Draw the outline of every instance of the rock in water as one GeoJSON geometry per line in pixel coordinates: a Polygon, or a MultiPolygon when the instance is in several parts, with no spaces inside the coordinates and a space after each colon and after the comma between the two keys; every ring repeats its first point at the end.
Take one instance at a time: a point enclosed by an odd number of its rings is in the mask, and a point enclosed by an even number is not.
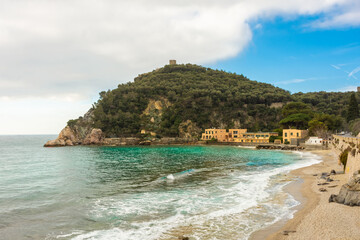
{"type": "Polygon", "coordinates": [[[335,202],[351,206],[360,206],[360,177],[353,177],[348,183],[343,185],[340,190],[339,194],[337,195],[332,194],[329,199],[329,202],[335,202]]]}

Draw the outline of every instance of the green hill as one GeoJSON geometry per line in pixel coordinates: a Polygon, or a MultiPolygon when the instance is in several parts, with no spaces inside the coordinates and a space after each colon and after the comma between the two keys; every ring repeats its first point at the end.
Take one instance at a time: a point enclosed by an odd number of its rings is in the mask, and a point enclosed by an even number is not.
{"type": "Polygon", "coordinates": [[[252,131],[270,131],[280,127],[278,122],[282,119],[281,110],[285,104],[292,101],[299,101],[309,104],[313,111],[341,116],[345,116],[346,105],[351,93],[329,93],[325,92],[313,93],[298,93],[292,95],[287,91],[269,84],[249,80],[245,76],[207,68],[196,65],[187,64],[185,65],[167,65],[162,68],[138,76],[131,82],[119,85],[116,89],[100,93],[100,98],[94,105],[87,115],[87,122],[82,118],[68,121],[68,126],[90,125],[103,131],[107,137],[134,136],[140,134],[141,129],[160,137],[171,136],[182,136],[188,133],[190,128],[195,138],[203,129],[212,127],[221,128],[246,128],[252,131]]]}

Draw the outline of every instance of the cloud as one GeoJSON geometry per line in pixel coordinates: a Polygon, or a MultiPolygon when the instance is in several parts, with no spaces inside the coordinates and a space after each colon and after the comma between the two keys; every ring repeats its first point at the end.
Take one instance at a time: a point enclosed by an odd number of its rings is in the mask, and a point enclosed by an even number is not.
{"type": "Polygon", "coordinates": [[[336,10],[334,10],[328,13],[327,17],[324,18],[316,21],[311,24],[313,27],[318,28],[348,27],[359,26],[360,24],[360,2],[357,0],[351,0],[349,1],[343,1],[339,2],[337,8],[336,6],[336,10]]]}
{"type": "Polygon", "coordinates": [[[355,91],[356,93],[357,89],[357,86],[348,86],[335,90],[335,92],[346,92],[355,91]]]}
{"type": "Polygon", "coordinates": [[[115,87],[120,83],[131,81],[139,73],[150,71],[167,63],[168,59],[176,59],[181,63],[193,62],[191,63],[206,64],[236,56],[249,44],[252,38],[252,30],[249,23],[261,18],[272,18],[276,16],[293,16],[329,13],[331,17],[316,23],[320,27],[336,25],[358,24],[353,18],[358,5],[354,0],[291,0],[287,1],[277,0],[272,1],[262,0],[228,0],[220,1],[210,0],[184,1],[144,0],[75,0],[71,1],[57,0],[50,1],[34,0],[2,0],[0,11],[0,96],[12,98],[34,97],[55,98],[78,95],[77,99],[92,96],[101,90],[115,87]]]}
{"type": "Polygon", "coordinates": [[[360,71],[360,66],[358,66],[358,67],[352,70],[348,75],[348,77],[352,77],[356,79],[358,78],[353,74],[355,74],[360,71]]]}
{"type": "Polygon", "coordinates": [[[276,84],[281,84],[285,85],[297,83],[300,83],[311,80],[316,80],[320,78],[311,77],[313,78],[297,79],[292,79],[290,80],[277,82],[276,84]]]}
{"type": "Polygon", "coordinates": [[[338,70],[342,69],[341,68],[341,67],[336,65],[329,65],[338,70]]]}

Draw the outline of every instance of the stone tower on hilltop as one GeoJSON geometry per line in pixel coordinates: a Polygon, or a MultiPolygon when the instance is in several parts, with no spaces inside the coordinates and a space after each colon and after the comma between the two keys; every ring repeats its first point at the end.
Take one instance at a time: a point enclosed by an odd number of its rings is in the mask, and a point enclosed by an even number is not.
{"type": "Polygon", "coordinates": [[[176,65],[176,60],[169,60],[169,65],[176,65]]]}

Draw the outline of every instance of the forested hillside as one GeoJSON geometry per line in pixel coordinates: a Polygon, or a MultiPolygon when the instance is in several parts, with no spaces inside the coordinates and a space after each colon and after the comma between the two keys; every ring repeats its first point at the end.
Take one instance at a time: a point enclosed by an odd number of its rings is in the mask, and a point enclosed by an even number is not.
{"type": "MultiPolygon", "coordinates": [[[[101,128],[107,137],[130,136],[138,135],[142,129],[159,137],[170,136],[178,136],[184,134],[185,129],[193,129],[196,136],[203,129],[212,127],[221,128],[247,128],[251,131],[271,131],[280,127],[280,121],[283,117],[282,112],[283,106],[292,101],[306,103],[314,113],[326,113],[346,117],[346,106],[349,99],[350,93],[329,93],[325,92],[313,93],[299,93],[291,95],[288,91],[263,83],[250,80],[244,76],[194,65],[188,64],[184,65],[167,65],[152,72],[140,75],[132,82],[121,84],[116,89],[100,93],[100,98],[90,111],[92,127],[101,128]]],[[[83,124],[82,118],[75,120],[69,120],[69,125],[83,124]]]]}

